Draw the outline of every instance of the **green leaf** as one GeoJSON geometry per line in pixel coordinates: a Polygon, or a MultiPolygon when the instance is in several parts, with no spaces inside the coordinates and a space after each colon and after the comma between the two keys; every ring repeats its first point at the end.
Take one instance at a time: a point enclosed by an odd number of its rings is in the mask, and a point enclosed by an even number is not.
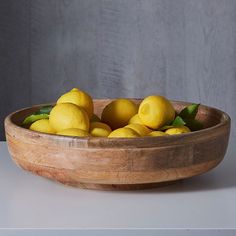
{"type": "Polygon", "coordinates": [[[159,130],[164,131],[171,128],[178,127],[185,125],[187,123],[179,116],[177,116],[171,124],[172,125],[166,125],[160,128],[159,130]]]}
{"type": "Polygon", "coordinates": [[[195,119],[193,120],[189,119],[191,120],[186,120],[186,124],[190,129],[191,131],[195,131],[203,129],[204,126],[203,125],[201,122],[195,119]]]}
{"type": "Polygon", "coordinates": [[[175,120],[173,121],[171,125],[175,127],[178,126],[183,126],[187,123],[179,116],[176,116],[175,120]]]}
{"type": "Polygon", "coordinates": [[[49,115],[47,114],[33,114],[29,116],[24,119],[23,124],[24,125],[26,125],[34,122],[41,119],[48,119],[49,117],[49,115]]]}
{"type": "Polygon", "coordinates": [[[53,107],[54,106],[44,106],[42,107],[37,111],[25,118],[22,124],[25,125],[29,124],[41,119],[48,119],[49,117],[49,115],[53,107]]]}
{"type": "Polygon", "coordinates": [[[33,113],[34,114],[36,115],[41,114],[49,114],[51,111],[53,107],[54,106],[45,106],[41,108],[40,109],[40,110],[33,113]]]}
{"type": "Polygon", "coordinates": [[[176,127],[172,125],[166,125],[164,126],[159,129],[160,131],[164,131],[171,128],[172,128],[176,127]]]}
{"type": "Polygon", "coordinates": [[[198,110],[200,104],[192,104],[188,106],[183,109],[179,114],[179,116],[185,120],[186,119],[190,120],[191,118],[192,120],[196,117],[198,110]]]}

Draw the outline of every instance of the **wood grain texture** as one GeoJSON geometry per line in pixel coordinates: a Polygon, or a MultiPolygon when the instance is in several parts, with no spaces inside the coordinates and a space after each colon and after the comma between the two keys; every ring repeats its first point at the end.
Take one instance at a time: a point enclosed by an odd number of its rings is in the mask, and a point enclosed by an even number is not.
{"type": "MultiPolygon", "coordinates": [[[[128,0],[23,0],[11,1],[0,1],[0,78],[1,82],[0,91],[0,122],[3,123],[3,119],[10,111],[27,106],[55,101],[58,96],[72,87],[78,86],[88,91],[94,98],[117,97],[141,97],[154,93],[165,95],[171,99],[198,102],[217,107],[229,113],[232,118],[232,135],[236,136],[236,109],[234,103],[236,99],[236,83],[235,74],[236,52],[235,48],[236,42],[236,0],[128,0]]],[[[0,130],[0,140],[4,137],[2,124],[0,130]]]]}
{"type": "MultiPolygon", "coordinates": [[[[187,178],[204,173],[218,165],[223,158],[227,148],[230,129],[230,119],[227,114],[215,109],[204,106],[200,106],[198,114],[198,118],[204,125],[205,129],[195,132],[185,134],[160,137],[123,138],[119,139],[90,137],[84,138],[62,136],[40,133],[23,128],[19,126],[26,116],[40,107],[34,107],[16,112],[6,118],[5,123],[6,134],[9,151],[14,161],[23,168],[36,174],[70,185],[87,188],[100,189],[138,189],[142,188],[153,187],[160,183],[178,180],[187,178]]],[[[99,114],[102,110],[111,100],[94,100],[96,114],[99,114]]],[[[188,104],[181,102],[173,102],[175,109],[179,111],[188,104]]],[[[139,103],[139,100],[133,100],[139,103]]]]}

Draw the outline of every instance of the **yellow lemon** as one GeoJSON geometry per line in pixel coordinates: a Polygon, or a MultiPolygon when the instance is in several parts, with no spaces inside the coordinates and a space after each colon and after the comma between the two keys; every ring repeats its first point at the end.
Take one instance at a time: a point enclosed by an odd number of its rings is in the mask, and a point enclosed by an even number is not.
{"type": "Polygon", "coordinates": [[[149,96],[144,99],[140,104],[138,114],[143,124],[153,129],[157,129],[169,123],[173,120],[174,120],[175,115],[175,111],[171,103],[164,97],[156,95],[152,95],[154,96],[149,96]]]}
{"type": "Polygon", "coordinates": [[[70,129],[65,129],[58,132],[57,133],[58,135],[71,136],[86,137],[91,135],[87,132],[87,131],[76,128],[68,128],[70,129]]]}
{"type": "Polygon", "coordinates": [[[132,117],[131,118],[128,123],[129,124],[139,124],[143,125],[143,123],[140,118],[138,114],[137,114],[132,117]]]}
{"type": "Polygon", "coordinates": [[[95,114],[94,113],[90,119],[90,122],[101,122],[101,119],[95,114]]]}
{"type": "Polygon", "coordinates": [[[131,138],[140,137],[140,136],[137,132],[130,128],[125,127],[123,128],[119,128],[111,132],[109,136],[107,137],[110,138],[131,138]]]}
{"type": "Polygon", "coordinates": [[[107,137],[112,131],[110,127],[106,124],[101,122],[91,122],[90,125],[90,133],[92,136],[99,137],[107,137]]]}
{"type": "Polygon", "coordinates": [[[128,99],[116,99],[107,105],[104,109],[102,113],[102,120],[103,122],[108,124],[112,129],[116,129],[124,126],[127,125],[130,118],[136,114],[138,110],[138,106],[132,101],[128,99]]]}
{"type": "Polygon", "coordinates": [[[180,126],[182,127],[177,127],[168,129],[164,132],[167,134],[172,135],[186,133],[191,132],[191,130],[186,126],[180,126]]]}
{"type": "Polygon", "coordinates": [[[66,103],[72,103],[78,106],[83,108],[87,113],[90,119],[91,116],[92,118],[93,113],[93,109],[94,109],[93,105],[93,101],[89,94],[76,88],[73,88],[72,90],[64,94],[57,100],[57,104],[66,103]]]}
{"type": "Polygon", "coordinates": [[[145,136],[149,134],[152,130],[151,130],[145,126],[140,124],[134,123],[135,124],[130,124],[124,127],[130,128],[137,132],[140,136],[145,136]]]}
{"type": "Polygon", "coordinates": [[[40,119],[42,120],[38,120],[31,124],[32,125],[28,128],[31,130],[38,131],[38,132],[51,133],[51,134],[55,133],[55,130],[50,126],[49,121],[48,119],[40,119]]]}
{"type": "Polygon", "coordinates": [[[168,134],[164,132],[160,131],[154,131],[150,133],[149,132],[148,136],[167,136],[168,134]]]}
{"type": "Polygon", "coordinates": [[[65,129],[72,128],[76,128],[81,129],[87,131],[89,130],[89,119],[87,113],[81,108],[71,103],[60,103],[62,104],[57,104],[51,111],[49,117],[49,122],[53,129],[54,129],[58,132],[65,129]]]}

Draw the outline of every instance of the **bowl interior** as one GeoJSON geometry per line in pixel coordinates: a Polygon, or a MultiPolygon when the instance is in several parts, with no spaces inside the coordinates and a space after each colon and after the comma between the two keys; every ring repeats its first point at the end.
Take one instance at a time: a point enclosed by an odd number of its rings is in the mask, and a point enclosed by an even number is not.
{"type": "MultiPolygon", "coordinates": [[[[199,109],[199,111],[196,118],[197,119],[203,123],[205,129],[216,125],[222,122],[223,119],[224,121],[223,113],[220,111],[216,109],[201,105],[199,109]]],[[[103,110],[106,105],[110,102],[111,102],[111,99],[103,99],[101,100],[94,100],[94,112],[100,117],[103,110]]],[[[172,103],[176,111],[179,112],[185,107],[191,104],[191,103],[186,102],[172,101],[172,103]]],[[[132,100],[137,104],[139,105],[142,100],[143,99],[130,99],[132,100]]]]}
{"type": "MultiPolygon", "coordinates": [[[[214,108],[201,105],[199,108],[199,110],[196,118],[204,124],[204,128],[207,128],[212,127],[222,122],[226,119],[226,114],[214,108]]],[[[38,105],[28,108],[26,108],[12,114],[11,119],[12,122],[17,125],[20,126],[25,118],[26,117],[39,109],[39,107],[46,105],[50,105],[49,104],[46,104],[42,105],[38,105]]],[[[100,117],[102,112],[102,111],[106,105],[112,101],[112,99],[94,99],[94,113],[100,117]]],[[[176,111],[179,112],[186,106],[192,104],[190,103],[184,102],[172,101],[172,103],[176,111]]],[[[141,100],[142,99],[132,99],[135,103],[140,104],[141,100]]]]}
{"type": "MultiPolygon", "coordinates": [[[[180,143],[184,145],[197,142],[195,140],[204,140],[208,137],[214,137],[215,135],[223,130],[227,131],[230,124],[230,119],[227,114],[217,109],[202,105],[199,107],[199,111],[196,118],[203,123],[204,129],[198,131],[187,133],[180,135],[170,135],[162,137],[141,137],[133,139],[127,138],[112,139],[105,137],[75,137],[55,135],[37,132],[22,127],[21,125],[26,116],[30,115],[41,107],[48,104],[42,104],[20,110],[13,113],[5,119],[5,125],[6,135],[11,135],[12,132],[14,135],[19,136],[29,137],[29,140],[34,139],[38,142],[43,142],[47,140],[49,145],[56,145],[59,143],[63,146],[73,146],[81,148],[134,148],[146,148],[159,146],[180,145],[180,143]]],[[[114,99],[94,99],[94,113],[100,116],[104,107],[114,99]]],[[[171,101],[177,113],[186,106],[192,104],[187,102],[171,101]]],[[[132,99],[135,103],[139,104],[142,99],[132,99]]]]}
{"type": "MultiPolygon", "coordinates": [[[[222,122],[227,118],[226,114],[214,108],[208,107],[200,104],[199,111],[196,118],[203,123],[205,129],[206,128],[212,127],[222,122]]],[[[11,121],[15,124],[19,126],[20,126],[25,118],[26,117],[36,111],[41,107],[45,105],[50,105],[48,104],[44,104],[42,105],[37,105],[33,107],[23,109],[12,114],[11,117],[11,121]]],[[[106,105],[112,101],[112,99],[94,99],[94,113],[98,115],[100,118],[102,111],[106,105]]],[[[191,103],[175,101],[171,101],[176,111],[179,112],[186,106],[191,104],[191,103]]],[[[142,99],[132,99],[136,104],[140,104],[141,100],[142,99]]]]}

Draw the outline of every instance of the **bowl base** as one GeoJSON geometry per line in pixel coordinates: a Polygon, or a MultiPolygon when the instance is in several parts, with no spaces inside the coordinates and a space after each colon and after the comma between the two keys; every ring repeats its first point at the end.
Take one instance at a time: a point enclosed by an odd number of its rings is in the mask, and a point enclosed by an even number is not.
{"type": "Polygon", "coordinates": [[[183,180],[183,179],[153,183],[131,184],[106,184],[88,183],[84,183],[66,178],[65,179],[65,175],[53,168],[43,166],[39,166],[28,162],[26,162],[15,157],[13,157],[13,161],[21,168],[32,173],[43,177],[60,183],[69,186],[81,188],[84,189],[99,190],[116,191],[114,190],[121,191],[125,191],[140,190],[158,188],[163,187],[174,184],[183,180]]]}
{"type": "Polygon", "coordinates": [[[127,191],[140,190],[158,188],[165,187],[176,183],[181,181],[183,180],[174,180],[176,181],[171,181],[156,183],[135,184],[102,184],[84,183],[67,183],[59,181],[61,183],[65,185],[67,185],[84,189],[98,190],[117,191],[127,191]]]}

